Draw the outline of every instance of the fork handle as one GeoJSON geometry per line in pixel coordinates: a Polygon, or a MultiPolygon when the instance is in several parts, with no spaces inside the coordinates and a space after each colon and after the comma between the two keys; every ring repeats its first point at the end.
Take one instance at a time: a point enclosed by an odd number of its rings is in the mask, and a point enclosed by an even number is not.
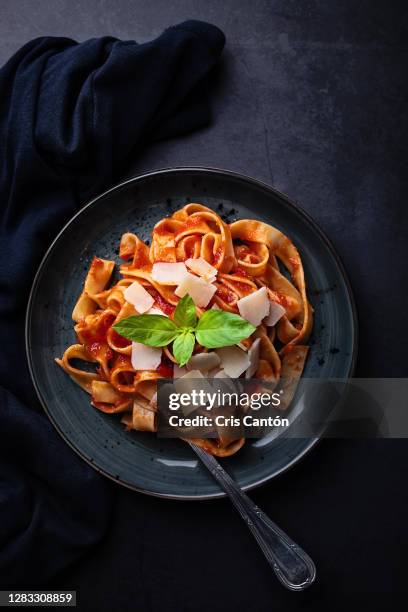
{"type": "Polygon", "coordinates": [[[287,588],[294,591],[300,591],[311,585],[314,581],[316,576],[316,568],[311,558],[258,507],[252,501],[222,467],[214,457],[192,443],[190,445],[225,492],[249,528],[279,580],[287,588]]]}

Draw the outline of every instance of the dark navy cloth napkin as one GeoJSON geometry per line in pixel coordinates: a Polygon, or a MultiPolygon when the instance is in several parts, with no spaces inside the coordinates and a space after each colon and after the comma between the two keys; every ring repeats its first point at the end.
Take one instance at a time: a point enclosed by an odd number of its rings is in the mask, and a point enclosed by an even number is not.
{"type": "Polygon", "coordinates": [[[154,41],[143,44],[106,37],[79,44],[70,39],[47,37],[31,41],[13,56],[0,72],[0,339],[0,582],[2,587],[42,584],[61,569],[74,561],[102,537],[109,522],[111,507],[111,485],[79,459],[54,430],[40,408],[27,368],[24,343],[24,319],[29,291],[38,264],[51,240],[61,227],[86,200],[118,180],[127,162],[149,141],[176,136],[203,126],[209,122],[208,75],[218,60],[224,45],[224,36],[218,28],[199,21],[188,21],[167,30],[154,41]]]}

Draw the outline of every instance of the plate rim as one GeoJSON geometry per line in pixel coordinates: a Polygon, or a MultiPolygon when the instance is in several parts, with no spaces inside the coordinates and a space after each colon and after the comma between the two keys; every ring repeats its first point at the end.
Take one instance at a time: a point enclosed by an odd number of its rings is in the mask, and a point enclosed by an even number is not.
{"type": "MultiPolygon", "coordinates": [[[[242,180],[273,194],[284,200],[288,206],[292,208],[309,224],[326,246],[335,260],[346,287],[351,309],[353,330],[353,341],[351,353],[351,363],[346,378],[351,378],[355,370],[358,350],[358,340],[359,330],[357,310],[353,290],[343,263],[333,244],[310,214],[286,194],[265,182],[239,172],[215,167],[203,166],[177,166],[157,169],[133,176],[124,180],[94,197],[86,203],[66,222],[48,247],[39,265],[34,277],[30,291],[26,309],[25,322],[25,346],[27,362],[30,375],[36,393],[45,413],[53,426],[64,441],[83,460],[95,470],[112,481],[134,491],[159,498],[188,501],[195,501],[219,499],[225,498],[226,494],[222,490],[216,493],[192,495],[159,493],[141,488],[114,476],[88,459],[79,448],[70,441],[50,412],[46,403],[41,394],[40,388],[36,380],[32,361],[29,341],[30,327],[34,297],[43,269],[55,246],[68,227],[86,210],[108,194],[119,190],[130,183],[136,183],[158,175],[188,172],[194,171],[205,174],[214,174],[242,180]]],[[[310,438],[308,445],[284,467],[246,486],[242,486],[242,490],[247,491],[254,489],[284,474],[302,460],[316,445],[320,441],[320,437],[310,438]]]]}

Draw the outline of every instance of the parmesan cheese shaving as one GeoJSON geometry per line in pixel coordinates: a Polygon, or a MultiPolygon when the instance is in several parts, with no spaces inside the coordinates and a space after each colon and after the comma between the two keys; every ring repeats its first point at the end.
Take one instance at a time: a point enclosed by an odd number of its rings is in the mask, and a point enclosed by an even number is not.
{"type": "Polygon", "coordinates": [[[145,370],[156,370],[161,363],[162,353],[162,349],[160,348],[147,346],[143,344],[135,342],[132,342],[131,362],[134,369],[138,371],[145,370]]]}
{"type": "Polygon", "coordinates": [[[209,282],[214,282],[217,276],[217,269],[211,265],[204,259],[201,257],[195,259],[191,258],[185,261],[186,266],[194,273],[198,275],[209,282]]]}
{"type": "Polygon", "coordinates": [[[207,353],[199,353],[191,357],[187,364],[187,369],[192,370],[196,369],[202,372],[207,372],[217,367],[220,363],[220,359],[218,355],[214,352],[207,353]]]}
{"type": "Polygon", "coordinates": [[[269,301],[266,287],[262,287],[256,291],[244,297],[237,301],[237,305],[241,316],[255,326],[259,326],[262,320],[269,314],[270,306],[270,301],[269,301]]]}
{"type": "Polygon", "coordinates": [[[173,263],[160,262],[158,263],[154,263],[152,269],[152,276],[153,280],[164,285],[178,285],[183,279],[186,274],[188,274],[185,264],[183,262],[173,263]]]}
{"type": "Polygon", "coordinates": [[[175,291],[176,295],[181,298],[188,294],[193,300],[196,306],[202,307],[206,307],[210,301],[217,289],[215,286],[202,279],[187,272],[187,273],[175,291]]]}
{"type": "Polygon", "coordinates": [[[231,346],[229,347],[224,347],[216,350],[216,352],[220,358],[222,367],[223,367],[225,373],[232,378],[237,378],[244,372],[245,372],[250,365],[250,360],[247,353],[246,353],[236,346],[231,346]]]}
{"type": "Polygon", "coordinates": [[[250,365],[246,371],[245,376],[247,379],[253,377],[257,370],[259,365],[260,349],[260,338],[257,338],[249,349],[248,352],[248,356],[250,361],[250,365]]]}
{"type": "Polygon", "coordinates": [[[265,320],[265,324],[268,326],[274,326],[282,317],[286,312],[285,308],[279,304],[275,302],[271,301],[270,304],[270,309],[269,314],[265,320]]]}
{"type": "Polygon", "coordinates": [[[147,314],[152,315],[160,315],[168,317],[168,315],[163,312],[160,308],[154,306],[148,310],[147,314]]]}
{"type": "Polygon", "coordinates": [[[173,378],[180,378],[186,374],[188,372],[187,371],[186,367],[180,367],[178,364],[174,363],[173,370],[173,378]]]}
{"type": "Polygon", "coordinates": [[[124,296],[126,301],[134,306],[137,312],[140,314],[146,313],[154,304],[154,300],[152,297],[141,284],[137,282],[133,282],[132,284],[128,286],[124,292],[124,296]]]}

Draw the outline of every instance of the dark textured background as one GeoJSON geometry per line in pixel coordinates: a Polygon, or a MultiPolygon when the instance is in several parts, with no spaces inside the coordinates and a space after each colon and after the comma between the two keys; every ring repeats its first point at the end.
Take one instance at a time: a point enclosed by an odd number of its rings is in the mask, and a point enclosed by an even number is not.
{"type": "MultiPolygon", "coordinates": [[[[223,63],[215,79],[214,126],[185,138],[155,145],[123,172],[125,176],[154,168],[181,165],[208,165],[237,170],[269,182],[299,202],[327,232],[344,261],[354,287],[361,324],[358,374],[366,376],[404,376],[407,371],[406,315],[408,310],[407,273],[407,72],[408,4],[396,1],[230,0],[150,0],[85,1],[61,0],[1,0],[0,55],[1,64],[28,39],[42,35],[70,36],[78,40],[106,34],[142,42],[156,36],[168,25],[190,18],[212,21],[226,33],[227,43],[223,63]]],[[[276,581],[244,526],[227,502],[189,503],[156,500],[115,487],[116,504],[110,531],[98,548],[47,587],[77,589],[80,610],[257,610],[315,610],[342,609],[357,602],[372,610],[405,591],[408,497],[406,479],[408,444],[404,441],[325,441],[292,472],[253,493],[253,498],[311,553],[318,567],[318,582],[309,592],[294,594],[284,591],[276,581]]]]}

